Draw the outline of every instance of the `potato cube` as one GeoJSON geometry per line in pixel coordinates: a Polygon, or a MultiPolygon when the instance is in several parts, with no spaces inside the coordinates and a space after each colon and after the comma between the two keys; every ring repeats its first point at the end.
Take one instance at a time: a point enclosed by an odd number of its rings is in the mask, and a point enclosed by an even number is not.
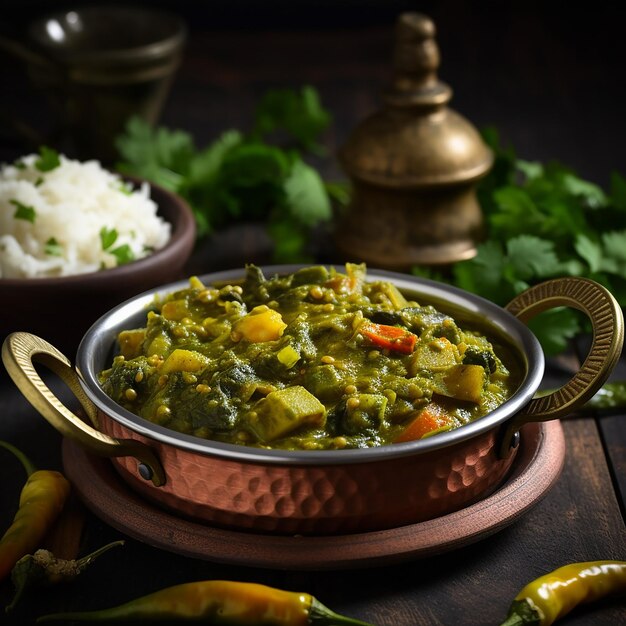
{"type": "Polygon", "coordinates": [[[200,353],[194,351],[182,349],[175,349],[165,360],[159,370],[160,374],[167,374],[175,371],[188,372],[196,372],[202,369],[208,365],[209,359],[200,353]]]}
{"type": "Polygon", "coordinates": [[[271,341],[279,339],[288,325],[284,322],[280,313],[262,305],[255,308],[248,314],[236,322],[233,328],[234,333],[244,339],[250,342],[257,343],[271,341]]]}
{"type": "Polygon", "coordinates": [[[443,372],[436,374],[434,378],[434,383],[433,390],[437,393],[441,395],[475,403],[480,403],[486,379],[486,373],[484,368],[480,365],[456,365],[443,372]]]}
{"type": "Polygon", "coordinates": [[[134,329],[132,330],[125,330],[120,332],[118,339],[120,347],[120,353],[127,359],[132,359],[142,354],[142,346],[146,336],[146,329],[134,329]]]}
{"type": "Polygon", "coordinates": [[[324,427],[326,417],[326,409],[320,401],[302,386],[294,386],[271,392],[264,398],[257,402],[247,420],[249,428],[259,441],[268,442],[286,435],[304,425],[324,427]]]}
{"type": "Polygon", "coordinates": [[[418,342],[415,350],[408,365],[408,369],[410,376],[415,376],[419,370],[442,371],[454,366],[458,363],[460,359],[457,347],[445,338],[441,337],[427,342],[418,342]]]}

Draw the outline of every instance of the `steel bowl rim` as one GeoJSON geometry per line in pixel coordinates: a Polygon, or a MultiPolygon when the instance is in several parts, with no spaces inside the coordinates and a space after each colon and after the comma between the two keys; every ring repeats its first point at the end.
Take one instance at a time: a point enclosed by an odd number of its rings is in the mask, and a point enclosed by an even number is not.
{"type": "MultiPolygon", "coordinates": [[[[529,402],[539,387],[544,374],[545,358],[540,343],[530,329],[505,309],[482,297],[453,286],[432,280],[391,271],[368,268],[367,280],[389,280],[401,288],[423,293],[428,296],[460,306],[470,315],[489,320],[490,325],[504,333],[525,361],[526,372],[518,389],[506,402],[485,416],[458,428],[429,438],[397,444],[356,449],[296,451],[256,448],[213,441],[178,432],[153,423],[123,408],[106,395],[98,382],[99,364],[111,355],[117,333],[124,328],[134,327],[130,320],[144,316],[156,296],[187,287],[189,283],[188,278],[153,288],[123,302],[96,320],[83,337],[77,349],[76,365],[82,387],[89,398],[101,412],[128,429],[148,439],[194,453],[220,457],[237,462],[298,465],[341,465],[355,463],[368,463],[427,453],[452,446],[485,433],[505,423],[529,402]]],[[[242,276],[243,268],[200,274],[199,279],[206,283],[233,280],[242,276]]],[[[262,265],[265,276],[277,273],[290,273],[307,265],[262,265]]]]}

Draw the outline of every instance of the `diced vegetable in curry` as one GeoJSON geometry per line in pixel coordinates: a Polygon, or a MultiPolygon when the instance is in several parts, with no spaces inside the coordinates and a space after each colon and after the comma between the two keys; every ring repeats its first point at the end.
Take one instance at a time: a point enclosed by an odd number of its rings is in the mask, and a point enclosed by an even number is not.
{"type": "Polygon", "coordinates": [[[520,380],[513,362],[504,359],[504,349],[497,351],[481,330],[460,327],[454,319],[426,303],[411,302],[390,282],[368,279],[364,265],[346,264],[344,272],[322,266],[307,267],[287,276],[265,277],[259,267],[247,266],[242,283],[222,286],[205,285],[193,276],[188,287],[167,295],[147,315],[146,327],[119,333],[119,352],[109,369],[101,373],[102,387],[116,402],[146,419],[173,430],[213,440],[258,447],[288,449],[333,449],[370,447],[419,439],[459,427],[491,412],[511,395],[520,380]]]}

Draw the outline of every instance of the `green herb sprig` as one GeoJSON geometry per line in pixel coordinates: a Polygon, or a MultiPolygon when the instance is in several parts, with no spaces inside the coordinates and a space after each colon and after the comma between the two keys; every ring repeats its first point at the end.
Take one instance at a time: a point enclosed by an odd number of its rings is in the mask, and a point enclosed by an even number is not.
{"type": "Polygon", "coordinates": [[[61,162],[59,153],[55,150],[46,146],[41,146],[39,150],[39,157],[35,162],[36,169],[42,172],[48,172],[60,166],[61,162]]]}
{"type": "Polygon", "coordinates": [[[102,249],[115,257],[117,265],[122,265],[135,260],[135,256],[131,247],[127,244],[123,244],[117,247],[113,248],[113,244],[117,241],[118,233],[116,229],[110,229],[105,226],[101,228],[99,233],[102,249]]]}
{"type": "Polygon", "coordinates": [[[14,219],[18,219],[34,223],[36,219],[36,210],[32,206],[23,204],[23,203],[15,199],[9,199],[9,203],[16,207],[14,214],[14,219]]]}
{"type": "Polygon", "coordinates": [[[188,133],[163,127],[153,128],[139,118],[129,120],[124,134],[117,138],[116,144],[121,156],[117,169],[122,173],[143,177],[177,193],[188,201],[195,214],[199,237],[203,237],[229,224],[244,221],[263,222],[274,243],[273,257],[276,262],[303,262],[308,260],[307,247],[312,230],[320,224],[330,221],[332,188],[327,186],[318,173],[305,159],[306,155],[323,154],[318,138],[330,123],[330,115],[322,106],[316,89],[306,86],[299,91],[287,90],[268,91],[258,104],[250,131],[230,130],[224,132],[205,148],[199,150],[188,133]]]}
{"type": "MultiPolygon", "coordinates": [[[[610,192],[606,193],[602,188],[577,176],[571,169],[558,162],[540,163],[526,161],[517,157],[513,148],[502,146],[497,131],[489,128],[482,131],[484,138],[496,154],[494,167],[478,186],[478,196],[486,221],[486,236],[473,259],[454,264],[449,275],[422,267],[413,268],[414,274],[449,282],[504,306],[517,294],[532,285],[557,276],[584,276],[595,280],[609,289],[622,307],[626,306],[626,179],[613,172],[610,192]]],[[[528,324],[540,340],[546,353],[552,355],[562,352],[572,338],[589,329],[587,320],[577,310],[558,308],[543,313],[528,324]]]]}

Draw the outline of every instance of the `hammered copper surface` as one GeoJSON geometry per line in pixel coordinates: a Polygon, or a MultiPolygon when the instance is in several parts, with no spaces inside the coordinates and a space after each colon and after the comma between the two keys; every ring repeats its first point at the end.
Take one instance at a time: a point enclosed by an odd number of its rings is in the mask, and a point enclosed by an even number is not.
{"type": "MultiPolygon", "coordinates": [[[[177,513],[225,527],[291,534],[319,534],[361,532],[386,529],[423,521],[456,511],[489,494],[501,483],[515,456],[515,451],[505,460],[498,459],[495,438],[495,430],[452,447],[424,455],[397,458],[373,463],[326,465],[267,465],[247,463],[194,453],[178,448],[150,441],[167,472],[166,484],[158,488],[140,476],[137,460],[129,456],[113,459],[117,469],[128,484],[143,495],[177,513]]],[[[136,434],[102,413],[100,419],[102,431],[115,438],[138,438],[136,434]]]]}
{"type": "Polygon", "coordinates": [[[527,424],[522,430],[519,450],[502,486],[477,502],[454,513],[423,522],[380,531],[327,535],[297,535],[233,530],[187,518],[153,503],[133,490],[118,476],[109,460],[95,456],[76,443],[66,440],[63,447],[63,461],[64,471],[89,509],[103,521],[127,535],[167,551],[228,564],[286,570],[328,570],[351,569],[394,564],[417,558],[427,558],[459,548],[483,539],[511,524],[539,502],[556,482],[562,469],[565,453],[565,442],[560,421],[541,424],[527,424]]]}

